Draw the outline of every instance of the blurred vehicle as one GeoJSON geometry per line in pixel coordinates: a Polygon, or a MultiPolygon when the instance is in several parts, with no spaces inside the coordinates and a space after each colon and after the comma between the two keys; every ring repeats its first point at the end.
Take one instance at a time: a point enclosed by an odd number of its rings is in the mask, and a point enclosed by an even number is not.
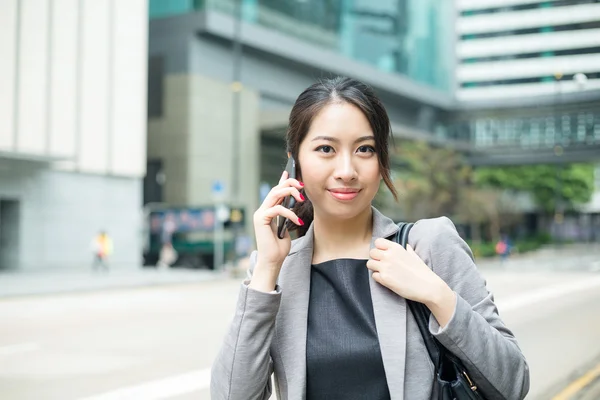
{"type": "MultiPolygon", "coordinates": [[[[144,227],[143,231],[144,241],[143,254],[144,266],[155,266],[159,263],[161,251],[165,244],[171,244],[178,258],[171,264],[171,267],[214,269],[215,249],[219,243],[215,244],[216,210],[214,206],[198,207],[171,207],[161,204],[149,204],[144,207],[144,227]]],[[[223,222],[223,241],[224,253],[228,254],[234,251],[234,229],[243,229],[244,223],[244,210],[240,208],[228,208],[227,216],[223,222]]]]}

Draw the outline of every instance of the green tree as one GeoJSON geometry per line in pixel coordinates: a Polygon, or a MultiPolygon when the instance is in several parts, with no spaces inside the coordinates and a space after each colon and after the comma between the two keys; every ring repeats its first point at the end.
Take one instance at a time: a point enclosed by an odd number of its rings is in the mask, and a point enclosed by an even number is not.
{"type": "Polygon", "coordinates": [[[489,228],[488,237],[497,238],[504,221],[510,221],[505,216],[509,213],[504,205],[500,191],[493,188],[479,189],[473,183],[473,171],[460,154],[450,149],[433,147],[424,142],[403,142],[397,149],[392,157],[395,163],[404,166],[397,172],[394,183],[399,193],[403,219],[414,220],[445,215],[462,224],[470,225],[474,240],[479,241],[482,235],[480,228],[485,225],[489,228]]]}
{"type": "Polygon", "coordinates": [[[413,219],[417,219],[443,215],[452,216],[455,212],[455,206],[459,199],[461,188],[465,186],[470,176],[470,169],[456,152],[445,148],[434,148],[424,142],[404,142],[395,153],[395,158],[398,163],[405,166],[398,174],[395,183],[398,187],[401,200],[405,213],[413,219]]]}
{"type": "Polygon", "coordinates": [[[475,172],[475,181],[478,186],[529,192],[533,197],[538,207],[547,212],[553,212],[556,208],[556,202],[558,198],[565,210],[571,210],[577,205],[585,203],[590,200],[594,190],[594,166],[589,164],[571,164],[562,166],[548,165],[535,165],[504,167],[492,167],[478,168],[475,172]],[[557,197],[557,189],[559,192],[557,197]]]}

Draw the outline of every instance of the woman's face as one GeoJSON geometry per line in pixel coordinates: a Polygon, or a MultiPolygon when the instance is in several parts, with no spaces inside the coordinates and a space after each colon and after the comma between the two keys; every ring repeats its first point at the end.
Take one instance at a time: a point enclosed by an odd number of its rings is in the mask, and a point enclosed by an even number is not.
{"type": "Polygon", "coordinates": [[[346,103],[334,103],[325,107],[314,118],[307,134],[300,145],[298,162],[301,169],[301,178],[305,185],[305,192],[313,204],[315,215],[345,219],[353,218],[369,206],[378,190],[381,178],[373,131],[364,114],[356,106],[346,103]]]}

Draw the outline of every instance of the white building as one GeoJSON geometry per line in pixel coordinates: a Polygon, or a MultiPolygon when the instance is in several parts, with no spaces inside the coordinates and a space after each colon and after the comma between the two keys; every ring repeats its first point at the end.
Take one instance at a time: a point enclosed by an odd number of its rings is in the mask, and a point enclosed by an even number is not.
{"type": "Polygon", "coordinates": [[[90,241],[98,231],[104,228],[114,240],[115,250],[112,262],[115,267],[141,264],[141,224],[142,180],[146,170],[147,0],[1,0],[0,5],[0,269],[40,269],[53,267],[86,268],[91,262],[90,241]]]}
{"type": "Polygon", "coordinates": [[[600,89],[600,2],[593,0],[456,0],[458,16],[457,25],[457,100],[477,102],[481,100],[517,98],[525,96],[553,95],[578,91],[600,89]]]}

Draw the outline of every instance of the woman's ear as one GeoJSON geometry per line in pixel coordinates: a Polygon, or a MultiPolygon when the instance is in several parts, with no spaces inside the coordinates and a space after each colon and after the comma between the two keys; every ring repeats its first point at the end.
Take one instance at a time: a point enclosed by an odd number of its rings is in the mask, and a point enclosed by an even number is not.
{"type": "Polygon", "coordinates": [[[287,152],[287,157],[290,158],[291,156],[291,152],[287,152]]]}

